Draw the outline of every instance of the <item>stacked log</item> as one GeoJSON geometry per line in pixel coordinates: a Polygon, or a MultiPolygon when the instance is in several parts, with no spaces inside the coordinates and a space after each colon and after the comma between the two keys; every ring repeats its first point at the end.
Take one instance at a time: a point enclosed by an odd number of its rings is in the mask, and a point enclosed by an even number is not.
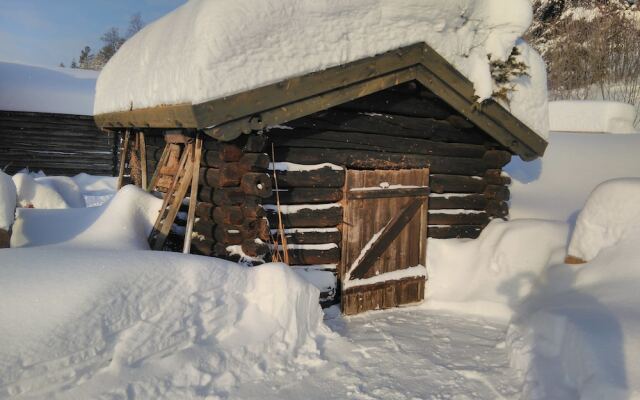
{"type": "MultiPolygon", "coordinates": [[[[264,206],[274,237],[281,233],[277,230],[279,219],[282,222],[287,243],[287,251],[291,266],[302,273],[321,276],[321,282],[333,282],[333,286],[321,287],[321,305],[330,305],[336,301],[336,275],[337,265],[340,261],[342,236],[339,228],[343,220],[343,210],[341,204],[345,179],[345,171],[342,167],[320,163],[316,165],[297,165],[286,162],[271,164],[271,174],[274,179],[274,187],[277,180],[278,192],[266,200],[264,206]],[[277,207],[278,198],[282,206],[277,207]]],[[[279,149],[275,149],[276,158],[279,149]]]]}
{"type": "Polygon", "coordinates": [[[259,262],[266,259],[269,253],[270,230],[265,211],[261,206],[263,199],[272,196],[272,181],[266,171],[269,165],[269,156],[263,152],[265,145],[265,138],[259,135],[251,135],[229,143],[221,143],[209,138],[204,139],[200,171],[197,208],[192,251],[199,254],[249,262],[259,262]]]}

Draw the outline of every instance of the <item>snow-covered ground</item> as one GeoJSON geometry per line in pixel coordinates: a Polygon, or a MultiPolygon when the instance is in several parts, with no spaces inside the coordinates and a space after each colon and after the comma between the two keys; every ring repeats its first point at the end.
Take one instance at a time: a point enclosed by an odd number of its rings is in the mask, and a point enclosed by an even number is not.
{"type": "MultiPolygon", "coordinates": [[[[415,399],[499,399],[626,399],[640,396],[640,370],[634,358],[640,351],[640,300],[637,294],[640,234],[640,163],[635,157],[639,135],[552,133],[548,155],[541,162],[524,164],[516,160],[510,165],[515,221],[493,221],[477,240],[429,240],[427,301],[423,305],[344,318],[333,307],[322,313],[317,303],[319,290],[283,265],[271,264],[249,269],[215,259],[147,251],[146,239],[158,200],[131,186],[103,204],[92,208],[68,208],[77,194],[93,190],[109,190],[110,181],[82,175],[71,179],[80,189],[70,191],[67,179],[29,175],[14,177],[20,193],[30,186],[42,195],[42,204],[49,204],[48,196],[63,198],[68,206],[56,209],[18,208],[13,244],[27,247],[0,251],[0,398],[240,398],[245,399],[296,398],[415,399]],[[590,262],[580,265],[562,264],[568,250],[590,262]]],[[[17,194],[18,205],[27,197],[17,194]]]]}

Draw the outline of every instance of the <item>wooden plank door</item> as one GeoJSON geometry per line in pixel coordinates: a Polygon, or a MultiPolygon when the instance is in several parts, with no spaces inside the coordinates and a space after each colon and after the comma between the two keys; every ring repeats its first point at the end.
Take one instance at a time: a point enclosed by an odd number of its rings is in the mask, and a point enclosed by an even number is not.
{"type": "Polygon", "coordinates": [[[370,310],[389,308],[419,302],[424,299],[426,272],[426,244],[428,185],[429,169],[411,169],[407,170],[347,170],[345,183],[342,255],[339,271],[341,280],[342,298],[341,303],[343,314],[350,315],[370,310]]]}

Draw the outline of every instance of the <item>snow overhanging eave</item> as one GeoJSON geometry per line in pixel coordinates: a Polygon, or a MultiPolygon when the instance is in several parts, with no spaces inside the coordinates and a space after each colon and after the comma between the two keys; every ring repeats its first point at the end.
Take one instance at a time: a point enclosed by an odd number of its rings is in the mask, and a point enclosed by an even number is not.
{"type": "Polygon", "coordinates": [[[524,160],[531,160],[543,155],[547,145],[546,141],[498,103],[490,99],[480,104],[476,102],[473,84],[453,66],[425,43],[419,43],[357,61],[296,77],[255,89],[193,105],[189,104],[171,105],[96,115],[95,119],[98,126],[107,129],[140,128],[185,128],[202,129],[209,135],[221,141],[233,140],[242,134],[280,124],[318,112],[412,80],[418,81],[487,134],[524,160]]]}

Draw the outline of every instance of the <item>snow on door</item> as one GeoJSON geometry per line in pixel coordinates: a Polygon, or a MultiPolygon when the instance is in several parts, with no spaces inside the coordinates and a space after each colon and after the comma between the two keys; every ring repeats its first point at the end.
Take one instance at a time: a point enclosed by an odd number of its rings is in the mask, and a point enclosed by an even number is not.
{"type": "Polygon", "coordinates": [[[342,253],[340,268],[342,312],[351,315],[370,310],[389,308],[422,301],[424,296],[426,273],[426,244],[428,185],[429,169],[408,169],[404,170],[380,170],[368,171],[348,170],[346,174],[342,253]]]}

